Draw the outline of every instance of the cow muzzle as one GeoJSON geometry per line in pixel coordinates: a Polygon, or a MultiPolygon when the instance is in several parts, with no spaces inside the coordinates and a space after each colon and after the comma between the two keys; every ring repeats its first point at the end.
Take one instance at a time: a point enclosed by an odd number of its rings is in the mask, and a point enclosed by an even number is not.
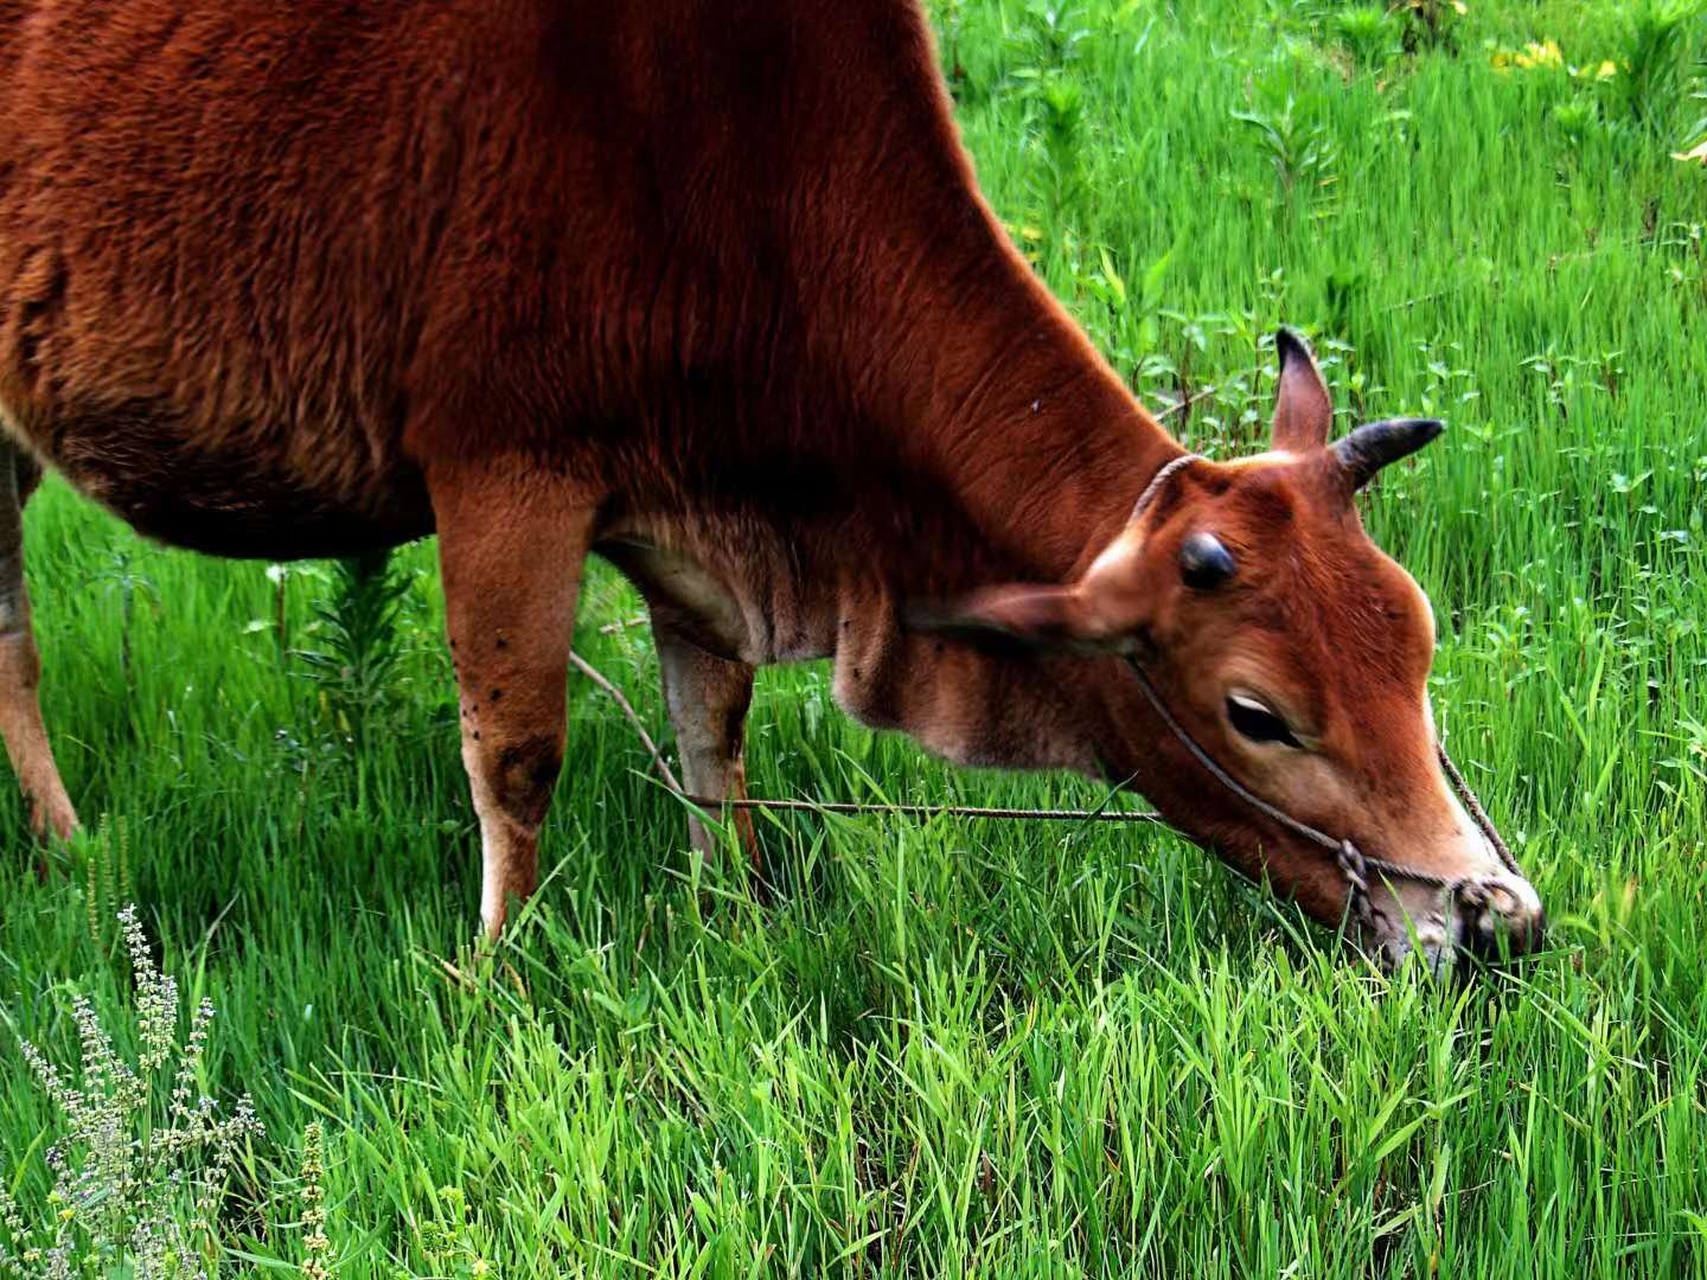
{"type": "Polygon", "coordinates": [[[1462,884],[1453,896],[1458,926],[1458,942],[1461,949],[1479,958],[1492,960],[1535,952],[1542,944],[1546,927],[1546,915],[1539,896],[1529,881],[1513,876],[1501,876],[1462,884]]]}
{"type": "Polygon", "coordinates": [[[1431,973],[1442,975],[1455,968],[1465,968],[1477,962],[1496,963],[1535,952],[1544,942],[1546,914],[1535,888],[1520,875],[1501,873],[1466,880],[1445,889],[1386,883],[1371,885],[1369,894],[1371,910],[1358,933],[1362,948],[1385,972],[1394,972],[1414,953],[1431,973]]]}

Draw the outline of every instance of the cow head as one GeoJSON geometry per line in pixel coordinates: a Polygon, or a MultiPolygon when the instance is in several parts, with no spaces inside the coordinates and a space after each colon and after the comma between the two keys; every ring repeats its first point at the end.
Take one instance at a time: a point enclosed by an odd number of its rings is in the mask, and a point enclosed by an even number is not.
{"type": "MultiPolygon", "coordinates": [[[[1402,420],[1369,424],[1330,444],[1331,400],[1308,348],[1286,330],[1278,339],[1281,373],[1270,453],[1230,462],[1185,460],[1155,485],[1145,505],[1077,580],[1065,586],[1007,586],[979,592],[955,611],[958,628],[999,632],[1033,647],[1125,653],[1147,671],[1173,719],[1238,783],[1288,815],[1382,860],[1477,886],[1459,896],[1419,883],[1371,877],[1365,945],[1393,964],[1417,941],[1435,965],[1458,950],[1529,949],[1539,937],[1544,915],[1533,887],[1503,865],[1442,776],[1427,685],[1436,638],[1430,605],[1414,579],[1369,540],[1353,497],[1381,468],[1425,445],[1442,431],[1438,421],[1402,420]]],[[[1276,823],[1215,779],[1151,708],[1135,698],[1107,758],[1138,761],[1139,785],[1175,824],[1249,873],[1270,882],[1326,923],[1343,919],[1348,885],[1332,854],[1276,823]]]]}

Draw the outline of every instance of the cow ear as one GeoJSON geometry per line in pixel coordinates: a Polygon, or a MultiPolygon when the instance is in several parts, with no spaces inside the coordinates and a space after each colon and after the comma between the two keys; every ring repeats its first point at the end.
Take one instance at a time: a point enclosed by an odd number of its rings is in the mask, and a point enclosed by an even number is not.
{"type": "Polygon", "coordinates": [[[910,609],[906,621],[910,630],[947,635],[968,641],[1033,650],[1103,651],[1121,647],[1119,634],[1100,620],[1080,584],[1064,586],[1034,585],[1009,585],[983,589],[947,606],[910,609]]]}
{"type": "Polygon", "coordinates": [[[1100,554],[1079,581],[1065,585],[1013,584],[980,589],[944,608],[907,610],[907,628],[1030,650],[1058,650],[1099,653],[1132,651],[1146,628],[1153,594],[1141,590],[1137,581],[1145,541],[1131,525],[1100,554]]]}
{"type": "Polygon", "coordinates": [[[1314,452],[1326,446],[1332,423],[1332,403],[1328,391],[1306,342],[1297,332],[1283,327],[1278,332],[1275,339],[1279,365],[1279,379],[1276,408],[1272,428],[1272,448],[1294,453],[1314,452]]]}

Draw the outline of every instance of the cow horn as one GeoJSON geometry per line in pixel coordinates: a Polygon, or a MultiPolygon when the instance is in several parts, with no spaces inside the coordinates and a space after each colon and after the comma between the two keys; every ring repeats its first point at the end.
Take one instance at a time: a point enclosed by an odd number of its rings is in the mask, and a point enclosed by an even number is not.
{"type": "Polygon", "coordinates": [[[1441,420],[1405,418],[1381,421],[1360,426],[1331,446],[1332,453],[1353,491],[1360,489],[1369,482],[1380,469],[1417,451],[1435,439],[1443,432],[1445,424],[1441,420]]]}

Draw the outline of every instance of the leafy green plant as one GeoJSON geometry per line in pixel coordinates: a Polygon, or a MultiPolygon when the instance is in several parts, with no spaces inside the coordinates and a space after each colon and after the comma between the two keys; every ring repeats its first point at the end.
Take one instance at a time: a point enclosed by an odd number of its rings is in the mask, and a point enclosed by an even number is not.
{"type": "Polygon", "coordinates": [[[1084,191],[1084,171],[1082,157],[1084,109],[1083,93],[1076,81],[1062,77],[1050,77],[1039,84],[1034,95],[1037,106],[1037,143],[1040,165],[1033,189],[1041,207],[1042,216],[1054,234],[1059,235],[1070,212],[1081,203],[1084,191]]]}
{"type": "Polygon", "coordinates": [[[961,47],[964,23],[964,0],[932,0],[931,8],[942,36],[945,74],[952,89],[965,79],[965,70],[961,58],[961,47]]]}
{"type": "Polygon", "coordinates": [[[1400,52],[1400,31],[1398,21],[1381,4],[1367,3],[1354,5],[1336,12],[1331,18],[1331,29],[1339,44],[1346,49],[1361,70],[1380,70],[1400,52]]]}
{"type": "Polygon", "coordinates": [[[52,1181],[43,1219],[32,1224],[0,1181],[0,1274],[56,1277],[125,1275],[140,1280],[206,1276],[220,1254],[222,1202],[239,1157],[264,1131],[246,1094],[227,1117],[202,1089],[203,1062],[215,1009],[204,999],[194,1011],[186,1040],[178,1041],[179,997],[177,982],[154,965],[134,905],[118,914],[135,991],[134,1023],[126,1035],[140,1046],[135,1060],[125,1057],[86,996],[73,997],[72,1012],[81,1045],[81,1066],[74,1072],[59,1067],[29,1041],[20,1042],[22,1056],[61,1115],[65,1130],[44,1156],[52,1181]]]}
{"type": "Polygon", "coordinates": [[[1599,121],[1599,116],[1594,102],[1581,98],[1574,98],[1554,105],[1551,112],[1552,122],[1566,141],[1579,148],[1594,132],[1599,121]]]}
{"type": "Polygon", "coordinates": [[[1669,132],[1678,118],[1680,104],[1685,96],[1685,76],[1690,37],[1707,11],[1707,0],[1640,0],[1628,7],[1623,24],[1623,74],[1614,80],[1627,112],[1643,127],[1656,132],[1669,132]]]}
{"type": "Polygon", "coordinates": [[[1030,71],[1020,73],[1035,75],[1045,71],[1065,72],[1079,60],[1092,33],[1082,3],[1054,0],[1031,0],[1020,15],[1018,32],[1014,39],[1027,61],[1030,71]]]}
{"type": "Polygon", "coordinates": [[[431,1198],[436,1213],[420,1224],[420,1242],[424,1253],[439,1274],[455,1277],[459,1280],[477,1280],[494,1275],[494,1265],[481,1252],[471,1233],[472,1211],[467,1195],[457,1185],[432,1189],[431,1198]]]}
{"type": "Polygon", "coordinates": [[[136,695],[136,674],[133,659],[134,626],[138,602],[144,602],[152,606],[157,615],[160,610],[160,594],[150,577],[136,566],[134,555],[125,545],[111,549],[109,562],[96,578],[104,587],[103,595],[109,599],[117,597],[119,608],[120,662],[127,697],[134,699],[136,695]]]}
{"type": "Polygon", "coordinates": [[[1457,50],[1460,26],[1470,13],[1467,0],[1394,0],[1388,12],[1396,14],[1403,25],[1403,44],[1406,52],[1414,54],[1427,49],[1457,50]]]}
{"type": "MultiPolygon", "coordinates": [[[[1707,112],[1707,55],[1697,63],[1696,73],[1691,77],[1689,98],[1692,103],[1699,104],[1698,109],[1707,112]]],[[[1683,150],[1707,146],[1707,114],[1703,114],[1685,129],[1683,136],[1683,150]]],[[[1698,155],[1694,158],[1707,160],[1707,156],[1698,155]]]]}
{"type": "Polygon", "coordinates": [[[1284,197],[1289,203],[1298,198],[1309,200],[1326,192],[1337,181],[1338,149],[1325,125],[1313,119],[1313,103],[1304,103],[1287,91],[1279,101],[1231,112],[1233,118],[1249,126],[1258,146],[1274,170],[1284,197]]]}
{"type": "Polygon", "coordinates": [[[1469,367],[1463,345],[1458,342],[1418,342],[1416,346],[1416,354],[1424,375],[1424,385],[1417,402],[1419,410],[1426,415],[1454,419],[1481,398],[1481,392],[1476,383],[1476,372],[1469,367]]]}
{"type": "Polygon", "coordinates": [[[311,646],[294,651],[321,696],[323,711],[335,734],[345,738],[359,754],[380,721],[394,708],[400,691],[396,679],[402,652],[400,620],[410,581],[385,554],[337,561],[331,569],[328,597],[314,602],[311,646]]]}
{"type": "Polygon", "coordinates": [[[1071,73],[1091,35],[1081,5],[1034,1],[1022,11],[1016,32],[1009,38],[1018,65],[1009,78],[1027,105],[1028,135],[1038,163],[1030,182],[1037,214],[1049,239],[1057,245],[1064,234],[1067,213],[1082,204],[1085,191],[1083,157],[1085,102],[1082,82],[1071,73]]]}

